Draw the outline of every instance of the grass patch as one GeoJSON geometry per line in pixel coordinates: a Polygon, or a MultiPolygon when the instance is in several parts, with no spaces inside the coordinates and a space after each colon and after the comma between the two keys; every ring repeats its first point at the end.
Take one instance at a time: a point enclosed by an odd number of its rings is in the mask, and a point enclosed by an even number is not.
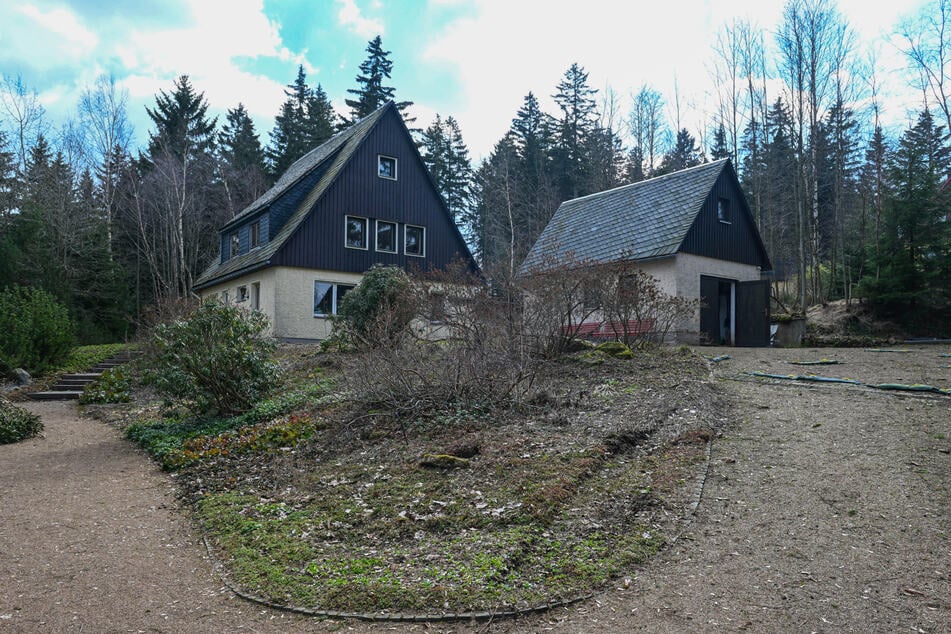
{"type": "MultiPolygon", "coordinates": [[[[347,509],[329,509],[325,503],[289,505],[246,495],[227,493],[206,496],[197,503],[198,517],[232,571],[234,581],[269,600],[342,611],[396,612],[410,610],[441,610],[464,611],[537,605],[555,598],[570,599],[587,592],[656,553],[666,539],[646,526],[629,527],[623,533],[604,530],[578,535],[554,525],[495,522],[478,530],[464,529],[458,532],[415,522],[409,540],[356,539],[357,532],[341,525],[347,509]]],[[[400,523],[399,515],[388,520],[400,523]]]]}

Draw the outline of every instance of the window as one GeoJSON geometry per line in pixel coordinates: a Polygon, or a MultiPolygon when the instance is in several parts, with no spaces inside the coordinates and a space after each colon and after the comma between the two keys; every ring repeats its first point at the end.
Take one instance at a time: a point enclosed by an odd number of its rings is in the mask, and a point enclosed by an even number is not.
{"type": "Polygon", "coordinates": [[[717,218],[719,222],[727,223],[731,223],[730,214],[730,203],[729,199],[719,197],[717,205],[717,218]]]}
{"type": "Polygon", "coordinates": [[[233,257],[237,256],[239,254],[240,246],[240,239],[239,234],[237,231],[230,234],[230,256],[233,257]]]}
{"type": "Polygon", "coordinates": [[[395,158],[382,155],[378,155],[378,176],[382,178],[393,180],[397,180],[397,159],[395,158]]]}
{"type": "Polygon", "coordinates": [[[222,303],[226,305],[230,303],[229,293],[230,292],[226,290],[221,292],[221,295],[222,303]]]}
{"type": "Polygon", "coordinates": [[[260,310],[260,282],[256,282],[252,283],[251,300],[251,308],[255,310],[260,310]]]}
{"type": "Polygon", "coordinates": [[[425,228],[420,226],[406,225],[405,230],[404,253],[408,255],[423,257],[425,254],[425,228]]]}
{"type": "Polygon", "coordinates": [[[315,281],[314,290],[314,317],[323,317],[337,314],[338,307],[343,298],[348,291],[355,287],[352,285],[334,284],[329,282],[315,281]]]}
{"type": "Polygon", "coordinates": [[[367,223],[367,219],[353,216],[346,216],[345,229],[345,246],[349,248],[364,249],[368,249],[367,223]]]}
{"type": "Polygon", "coordinates": [[[397,253],[397,224],[393,222],[383,221],[377,220],[376,225],[376,250],[380,252],[397,253]]]}
{"type": "Polygon", "coordinates": [[[250,235],[249,239],[250,243],[250,249],[254,249],[260,247],[260,221],[256,221],[250,225],[250,235]]]}
{"type": "Polygon", "coordinates": [[[239,286],[237,290],[237,302],[242,302],[247,301],[248,297],[248,286],[239,286]]]}

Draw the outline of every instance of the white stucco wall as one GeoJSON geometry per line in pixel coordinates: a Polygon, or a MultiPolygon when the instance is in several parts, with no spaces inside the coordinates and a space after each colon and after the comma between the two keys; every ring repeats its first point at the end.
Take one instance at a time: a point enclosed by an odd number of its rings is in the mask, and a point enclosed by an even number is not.
{"type": "Polygon", "coordinates": [[[286,267],[274,267],[277,303],[274,321],[275,325],[275,335],[283,338],[300,339],[325,339],[331,335],[330,319],[314,317],[314,281],[354,285],[358,284],[363,276],[358,274],[321,270],[286,267]]]}
{"type": "Polygon", "coordinates": [[[274,269],[263,269],[235,279],[203,289],[199,293],[203,302],[212,299],[223,300],[222,294],[227,291],[228,303],[250,310],[252,306],[251,290],[255,283],[259,284],[260,291],[259,298],[259,310],[269,317],[273,331],[274,326],[275,296],[274,269]],[[248,300],[241,302],[237,301],[238,295],[238,289],[243,286],[248,288],[248,300]]]}
{"type": "Polygon", "coordinates": [[[314,317],[314,281],[354,285],[358,284],[362,277],[358,274],[288,267],[269,267],[253,273],[204,289],[200,292],[202,299],[221,298],[221,293],[227,291],[231,303],[236,303],[239,287],[247,286],[249,290],[249,299],[236,305],[251,309],[250,286],[255,282],[260,284],[260,310],[267,315],[271,323],[271,334],[277,337],[291,339],[326,339],[331,333],[330,319],[314,317]]]}

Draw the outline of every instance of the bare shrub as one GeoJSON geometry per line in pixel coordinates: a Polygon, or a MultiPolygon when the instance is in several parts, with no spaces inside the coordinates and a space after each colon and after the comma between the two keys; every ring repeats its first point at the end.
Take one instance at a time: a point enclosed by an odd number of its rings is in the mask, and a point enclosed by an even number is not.
{"type": "MultiPolygon", "coordinates": [[[[347,357],[347,379],[355,397],[367,406],[401,418],[408,418],[451,409],[488,410],[520,402],[535,377],[536,359],[522,334],[518,295],[503,291],[492,291],[477,277],[457,264],[446,270],[413,277],[411,284],[401,290],[417,307],[410,326],[375,346],[362,348],[347,357]]],[[[381,313],[381,327],[386,329],[385,319],[381,313]]]]}
{"type": "Polygon", "coordinates": [[[605,293],[606,278],[598,265],[594,262],[576,259],[570,254],[558,260],[550,257],[519,280],[518,287],[524,296],[522,321],[524,327],[535,339],[536,348],[546,357],[556,357],[570,349],[572,342],[583,336],[583,331],[578,327],[599,315],[601,299],[605,293]]]}
{"type": "Polygon", "coordinates": [[[631,347],[653,342],[662,343],[673,327],[695,311],[699,304],[699,300],[691,300],[666,293],[653,276],[637,267],[635,261],[623,260],[602,267],[603,276],[612,283],[602,285],[601,304],[606,325],[614,334],[617,340],[631,347]]]}

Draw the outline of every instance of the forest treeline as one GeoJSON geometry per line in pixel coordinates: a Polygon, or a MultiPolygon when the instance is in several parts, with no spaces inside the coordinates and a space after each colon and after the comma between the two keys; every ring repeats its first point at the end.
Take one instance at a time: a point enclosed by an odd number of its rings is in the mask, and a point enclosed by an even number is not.
{"type": "Polygon", "coordinates": [[[48,122],[37,94],[18,77],[4,77],[0,89],[0,285],[41,287],[62,301],[76,321],[82,341],[97,342],[129,337],[148,316],[192,294],[192,283],[218,253],[217,229],[267,189],[300,156],[385,103],[396,101],[441,194],[489,279],[501,284],[511,278],[560,202],[722,158],[732,159],[774,266],[774,298],[791,313],[832,298],[864,298],[891,315],[947,315],[951,306],[951,189],[947,186],[951,168],[951,36],[945,33],[951,14],[951,0],[934,0],[896,26],[908,64],[908,84],[921,95],[920,106],[905,129],[889,133],[881,123],[883,103],[875,66],[832,0],[788,0],[778,26],[769,30],[739,20],[721,27],[714,52],[702,56],[710,62],[719,107],[699,131],[681,121],[681,105],[647,84],[634,88],[626,110],[614,90],[592,88],[586,68],[572,63],[550,94],[554,108],[546,113],[538,96],[527,92],[507,131],[484,160],[474,166],[457,119],[439,114],[423,129],[408,114],[412,101],[400,101],[390,81],[394,62],[379,36],[370,41],[340,113],[320,84],[310,85],[302,65],[284,90],[286,96],[265,142],[242,103],[228,109],[223,120],[211,116],[205,95],[183,74],[146,107],[151,126],[142,148],[133,147],[126,92],[110,77],[101,77],[82,92],[73,117],[56,130],[48,122]]]}

